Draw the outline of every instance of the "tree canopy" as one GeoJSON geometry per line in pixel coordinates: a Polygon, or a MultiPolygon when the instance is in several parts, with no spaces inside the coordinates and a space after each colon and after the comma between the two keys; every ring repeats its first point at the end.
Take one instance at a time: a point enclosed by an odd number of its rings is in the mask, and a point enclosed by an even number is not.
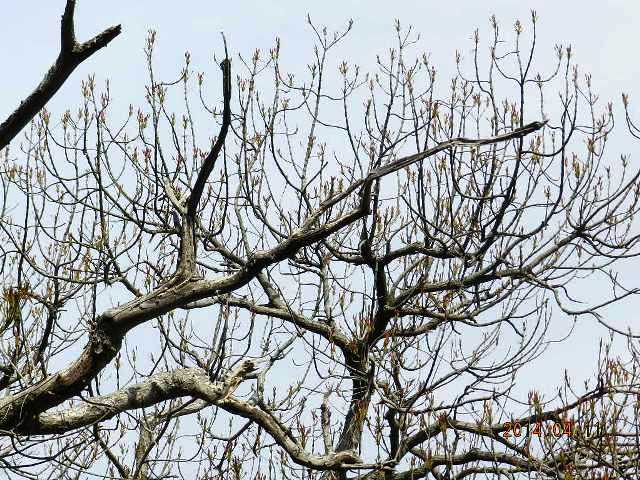
{"type": "MultiPolygon", "coordinates": [[[[352,61],[336,62],[336,49],[349,39],[352,22],[336,34],[307,21],[317,44],[303,75],[288,72],[280,56],[284,43],[246,57],[220,38],[219,72],[213,82],[193,69],[188,52],[175,80],[161,80],[153,67],[157,32],[150,31],[145,45],[147,85],[141,105],[114,104],[109,83],[100,88],[93,75],[82,82],[80,105],[56,115],[43,108],[76,68],[119,35],[121,26],[110,27],[83,44],[74,37],[74,0],[68,0],[61,21],[61,50],[44,79],[0,126],[1,195],[0,250],[3,296],[0,330],[0,461],[10,477],[161,479],[166,478],[438,479],[489,478],[639,478],[637,337],[605,318],[604,308],[639,292],[621,281],[617,268],[640,253],[637,223],[640,171],[606,147],[614,127],[614,105],[603,104],[573,62],[571,48],[557,46],[553,71],[536,71],[536,12],[505,35],[492,17],[488,53],[476,30],[469,54],[456,53],[457,76],[442,82],[427,55],[415,54],[418,35],[396,21],[394,45],[367,74],[352,61]],[[520,373],[555,341],[549,328],[558,322],[596,322],[612,332],[594,362],[594,381],[580,386],[567,377],[554,398],[544,398],[520,373]],[[601,298],[582,298],[584,282],[597,283],[601,298]],[[614,338],[625,340],[625,356],[610,347],[614,338]]],[[[623,94],[622,110],[630,139],[638,135],[623,94]]]]}

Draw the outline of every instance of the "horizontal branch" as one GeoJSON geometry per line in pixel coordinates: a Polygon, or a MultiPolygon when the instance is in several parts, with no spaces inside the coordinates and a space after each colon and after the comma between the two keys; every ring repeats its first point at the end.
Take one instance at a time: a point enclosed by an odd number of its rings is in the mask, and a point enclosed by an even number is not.
{"type": "Polygon", "coordinates": [[[339,346],[343,350],[349,350],[349,339],[336,327],[328,324],[313,320],[303,315],[293,311],[285,306],[261,305],[244,298],[230,295],[222,295],[201,300],[185,306],[184,309],[200,308],[216,304],[241,308],[255,314],[285,320],[307,331],[317,334],[339,346]]]}
{"type": "Polygon", "coordinates": [[[433,468],[445,465],[461,465],[473,462],[490,462],[493,464],[505,464],[520,468],[524,471],[539,471],[551,476],[556,473],[556,469],[532,458],[523,458],[502,452],[488,451],[481,450],[477,448],[471,448],[468,452],[455,455],[446,454],[442,455],[431,455],[425,463],[414,468],[394,475],[390,478],[394,480],[411,480],[425,477],[430,474],[433,468]]]}
{"type": "Polygon", "coordinates": [[[242,362],[226,375],[222,381],[212,382],[204,370],[196,368],[179,369],[169,372],[155,374],[142,383],[124,388],[116,392],[83,400],[83,403],[57,412],[42,413],[21,425],[14,433],[31,435],[60,434],[108,420],[123,412],[152,406],[168,400],[187,396],[197,398],[209,405],[216,405],[232,413],[242,416],[259,424],[291,457],[298,464],[320,470],[348,468],[352,465],[362,463],[356,452],[350,451],[330,452],[326,455],[315,455],[307,453],[285,425],[272,414],[255,405],[237,398],[231,395],[245,379],[255,376],[258,362],[247,360],[242,362]]]}
{"type": "Polygon", "coordinates": [[[256,371],[258,361],[244,360],[231,370],[219,381],[212,383],[206,371],[198,368],[186,368],[155,374],[138,384],[123,388],[110,394],[83,399],[83,403],[57,412],[45,412],[33,417],[30,421],[24,422],[13,432],[21,434],[58,434],[63,433],[110,419],[123,412],[151,406],[169,400],[186,396],[206,396],[206,400],[211,404],[232,394],[235,390],[248,376],[256,371]]]}

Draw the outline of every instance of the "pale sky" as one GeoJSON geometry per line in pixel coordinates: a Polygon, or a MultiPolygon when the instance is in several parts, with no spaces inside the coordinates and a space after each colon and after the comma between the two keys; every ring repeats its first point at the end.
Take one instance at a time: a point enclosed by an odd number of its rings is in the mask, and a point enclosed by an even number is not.
{"type": "MultiPolygon", "coordinates": [[[[195,69],[210,69],[213,51],[221,52],[220,31],[225,31],[231,52],[247,54],[257,47],[267,51],[277,35],[282,38],[284,53],[301,63],[308,59],[313,38],[305,20],[308,12],[315,23],[327,25],[330,30],[341,28],[351,17],[355,23],[352,37],[341,46],[339,54],[371,69],[375,56],[393,45],[393,21],[397,17],[403,25],[412,24],[422,36],[419,48],[428,52],[442,71],[451,68],[454,51],[470,49],[470,35],[476,27],[486,34],[490,15],[494,13],[506,31],[519,18],[527,28],[531,8],[536,9],[540,18],[538,59],[553,61],[553,51],[544,49],[558,43],[573,45],[577,61],[584,71],[591,71],[597,88],[606,97],[619,101],[621,90],[633,92],[640,76],[640,65],[635,54],[640,28],[640,3],[631,0],[599,1],[592,0],[532,1],[498,0],[459,0],[455,2],[415,1],[400,0],[390,1],[325,0],[321,2],[287,1],[254,1],[218,2],[199,0],[164,1],[140,0],[111,0],[107,2],[79,0],[76,18],[76,29],[79,40],[85,40],[105,27],[120,23],[124,32],[107,48],[79,67],[51,105],[51,110],[77,100],[79,81],[89,73],[96,72],[98,80],[109,77],[117,97],[135,100],[140,98],[144,72],[142,48],[146,31],[151,28],[158,30],[158,66],[176,70],[185,50],[191,51],[195,69]]],[[[0,117],[4,118],[40,79],[57,54],[59,19],[64,7],[64,0],[5,0],[0,17],[0,53],[4,66],[0,81],[1,92],[0,117]]]]}
{"type": "MultiPolygon", "coordinates": [[[[219,31],[225,33],[231,53],[248,55],[256,48],[268,51],[277,35],[282,39],[282,50],[290,65],[304,66],[310,57],[313,37],[305,19],[308,12],[317,25],[326,25],[331,30],[342,28],[351,17],[355,21],[352,36],[341,45],[338,55],[372,71],[377,53],[382,54],[394,44],[393,22],[397,17],[403,25],[412,24],[421,37],[418,50],[427,52],[446,77],[452,70],[455,49],[468,52],[472,45],[471,33],[479,27],[482,38],[487,39],[490,14],[494,14],[507,32],[518,18],[528,29],[531,9],[535,8],[539,16],[538,33],[539,37],[538,62],[554,62],[553,44],[572,44],[576,60],[583,72],[592,71],[594,88],[620,110],[620,92],[627,92],[640,103],[640,64],[637,55],[640,33],[640,2],[628,0],[607,1],[581,0],[530,1],[502,0],[461,0],[449,2],[395,0],[389,1],[326,0],[321,2],[285,1],[254,1],[218,2],[199,0],[164,1],[138,0],[79,1],[75,30],[81,42],[104,28],[121,22],[124,33],[79,67],[47,108],[58,117],[67,107],[80,103],[79,86],[88,73],[95,72],[99,84],[109,77],[116,105],[126,109],[130,103],[143,103],[145,72],[143,48],[146,31],[151,28],[158,30],[156,56],[159,72],[175,73],[179,71],[185,50],[190,50],[195,71],[212,71],[218,67],[212,62],[214,52],[223,53],[219,31]]],[[[0,52],[3,68],[0,78],[0,119],[4,119],[33,88],[56,57],[59,45],[59,22],[65,0],[4,0],[0,17],[0,52]]],[[[568,351],[566,346],[549,351],[530,385],[544,388],[540,381],[547,379],[549,388],[563,377],[548,373],[561,365],[568,365],[580,378],[593,369],[600,330],[579,333],[568,351]]],[[[612,323],[620,325],[639,309],[640,301],[635,299],[611,310],[612,323]]],[[[630,153],[632,165],[637,165],[640,145],[629,142],[610,147],[611,154],[630,153]]],[[[217,98],[218,92],[210,92],[210,98],[217,98]]]]}

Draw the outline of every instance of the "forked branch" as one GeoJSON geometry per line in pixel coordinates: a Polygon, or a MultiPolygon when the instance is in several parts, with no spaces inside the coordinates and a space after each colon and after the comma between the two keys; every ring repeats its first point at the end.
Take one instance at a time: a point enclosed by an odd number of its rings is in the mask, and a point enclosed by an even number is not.
{"type": "Polygon", "coordinates": [[[34,90],[0,126],[0,150],[7,146],[56,93],[65,82],[77,66],[100,49],[106,46],[121,33],[121,26],[117,25],[108,28],[84,43],[78,43],[75,37],[74,24],[75,0],[67,0],[65,9],[61,21],[61,46],[59,54],[55,62],[50,68],[40,83],[34,90]]]}

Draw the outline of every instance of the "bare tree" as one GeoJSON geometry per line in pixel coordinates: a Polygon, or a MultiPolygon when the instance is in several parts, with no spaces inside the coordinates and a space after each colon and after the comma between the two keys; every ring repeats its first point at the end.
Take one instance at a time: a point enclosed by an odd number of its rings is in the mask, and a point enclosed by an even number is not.
{"type": "MultiPolygon", "coordinates": [[[[611,265],[638,255],[638,237],[632,221],[638,209],[639,173],[604,157],[614,118],[611,104],[600,107],[588,76],[582,80],[567,48],[556,47],[557,67],[546,74],[533,72],[537,17],[533,11],[528,39],[517,21],[514,42],[507,51],[494,17],[489,58],[482,58],[478,31],[469,58],[457,53],[458,74],[443,91],[427,56],[410,57],[418,37],[396,23],[396,46],[370,75],[343,61],[332,78],[332,54],[352,28],[332,34],[309,23],[317,42],[306,77],[302,80],[282,69],[279,40],[269,52],[234,59],[236,75],[226,51],[221,66],[222,102],[212,107],[206,99],[204,73],[193,75],[189,53],[176,81],[159,81],[154,71],[155,32],[150,32],[145,48],[149,78],[144,106],[114,113],[109,83],[100,91],[93,76],[83,83],[81,108],[63,113],[59,124],[43,106],[79,63],[118,34],[117,26],[79,46],[73,37],[73,1],[68,1],[63,19],[61,56],[38,88],[0,128],[3,197],[0,247],[4,293],[0,343],[0,461],[10,476],[21,477],[158,479],[162,478],[349,478],[399,480],[419,478],[639,478],[638,347],[635,337],[610,325],[600,313],[604,307],[638,292],[624,286],[611,265]],[[559,314],[581,322],[593,319],[611,331],[611,339],[602,345],[593,385],[576,386],[567,378],[555,398],[545,399],[536,390],[519,399],[522,367],[542,354],[551,338],[550,328],[559,314]],[[579,291],[588,276],[606,295],[587,304],[579,291]],[[610,344],[624,337],[631,358],[614,358],[610,344]],[[18,153],[6,146],[28,124],[18,153]],[[205,113],[194,113],[194,99],[205,113]]],[[[626,116],[631,134],[638,133],[630,116],[626,116]]]]}

